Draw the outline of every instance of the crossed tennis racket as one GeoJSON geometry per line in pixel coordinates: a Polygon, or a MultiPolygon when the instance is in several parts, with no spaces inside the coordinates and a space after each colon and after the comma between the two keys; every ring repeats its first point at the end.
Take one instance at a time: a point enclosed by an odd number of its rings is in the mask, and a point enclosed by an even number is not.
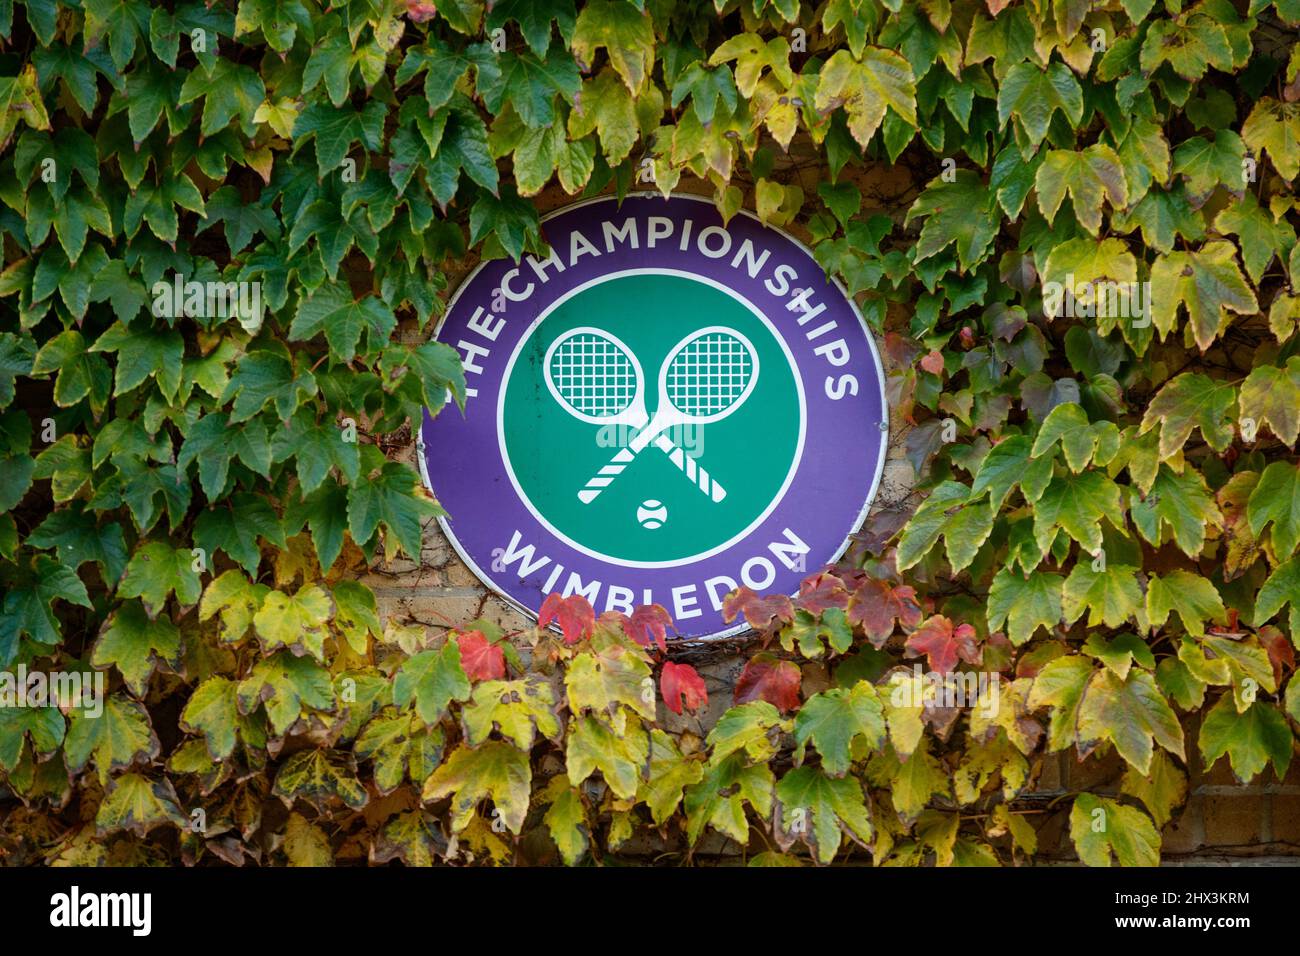
{"type": "Polygon", "coordinates": [[[739,332],[719,325],[699,329],[677,342],[661,365],[658,378],[659,402],[653,418],[646,411],[644,374],[638,358],[615,336],[598,328],[580,327],[569,330],[551,343],[544,360],[544,377],[554,398],[573,417],[592,424],[625,426],[636,430],[634,437],[577,492],[582,503],[591,503],[651,444],[663,451],[691,482],[715,503],[722,501],[727,492],[709,473],[664,434],[672,427],[718,422],[736,411],[752,393],[759,373],[758,355],[751,342],[739,332]]]}

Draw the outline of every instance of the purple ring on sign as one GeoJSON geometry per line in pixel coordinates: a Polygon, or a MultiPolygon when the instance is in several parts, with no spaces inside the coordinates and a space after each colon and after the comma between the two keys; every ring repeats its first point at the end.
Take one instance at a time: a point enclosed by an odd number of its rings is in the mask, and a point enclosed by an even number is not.
{"type": "MultiPolygon", "coordinates": [[[[719,607],[731,581],[762,592],[795,594],[802,579],[841,556],[865,517],[879,484],[889,437],[883,371],[875,343],[857,307],[798,240],[742,211],[725,226],[733,251],[749,240],[755,253],[771,252],[757,275],[751,275],[751,259],[733,266],[731,255],[714,258],[700,252],[700,231],[724,229],[717,207],[706,197],[633,193],[620,204],[610,196],[569,205],[543,217],[543,235],[565,267],[507,260],[484,262],[456,289],[434,338],[458,349],[465,366],[470,394],[464,415],[450,402],[435,417],[425,413],[418,456],[425,483],[449,515],[438,522],[459,555],[483,582],[514,606],[533,616],[549,591],[563,591],[572,578],[582,585],[600,582],[594,607],[601,614],[614,586],[667,607],[682,638],[719,637],[745,630],[744,620],[727,625],[719,607]],[[759,311],[793,357],[806,403],[802,455],[782,496],[760,521],[715,553],[668,567],[632,566],[581,552],[542,523],[519,494],[507,471],[498,430],[498,406],[508,365],[535,322],[556,300],[595,280],[630,269],[685,273],[729,289],[759,311]],[[606,242],[605,222],[617,233],[625,228],[635,219],[640,244],[606,242]],[[649,249],[645,241],[651,216],[661,231],[672,225],[670,238],[649,249]],[[598,246],[599,254],[566,259],[571,244],[583,239],[598,246]],[[692,231],[684,250],[678,241],[689,219],[692,231]],[[844,354],[824,346],[842,339],[844,354]]],[[[743,468],[734,468],[730,481],[743,481],[743,468]]]]}

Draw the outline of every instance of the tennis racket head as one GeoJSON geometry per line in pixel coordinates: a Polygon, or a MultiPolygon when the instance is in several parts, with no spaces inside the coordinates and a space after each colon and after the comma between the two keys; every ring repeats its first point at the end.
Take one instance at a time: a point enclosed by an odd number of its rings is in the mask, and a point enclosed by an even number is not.
{"type": "Polygon", "coordinates": [[[544,359],[544,377],[553,397],[574,417],[592,424],[606,424],[644,408],[642,368],[632,352],[621,340],[606,331],[591,327],[577,327],[566,332],[551,342],[544,359]]]}
{"type": "Polygon", "coordinates": [[[759,360],[756,350],[748,338],[736,330],[720,326],[711,326],[694,332],[678,343],[665,361],[660,374],[661,412],[664,400],[686,421],[697,423],[712,422],[725,417],[739,408],[752,392],[759,374],[759,360]]]}

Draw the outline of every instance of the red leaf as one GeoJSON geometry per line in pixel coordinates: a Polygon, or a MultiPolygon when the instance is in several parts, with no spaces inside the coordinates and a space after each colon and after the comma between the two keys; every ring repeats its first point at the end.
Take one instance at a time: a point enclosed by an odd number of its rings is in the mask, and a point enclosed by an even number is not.
{"type": "Polygon", "coordinates": [[[470,631],[459,634],[457,642],[460,650],[462,668],[470,681],[502,679],[505,675],[504,651],[500,646],[492,644],[480,631],[470,631]]]}
{"type": "Polygon", "coordinates": [[[1276,682],[1280,685],[1286,672],[1294,669],[1296,665],[1295,652],[1286,636],[1276,627],[1271,625],[1266,625],[1258,630],[1258,638],[1265,648],[1273,667],[1276,682]]]}
{"type": "Polygon", "coordinates": [[[995,17],[1010,4],[1010,0],[985,0],[991,16],[995,17]]]}
{"type": "Polygon", "coordinates": [[[425,2],[422,0],[405,0],[405,4],[408,17],[414,22],[423,22],[432,19],[436,14],[436,7],[433,3],[425,2]]]}
{"type": "Polygon", "coordinates": [[[940,375],[944,369],[944,361],[942,353],[938,350],[932,350],[920,360],[920,365],[925,371],[935,375],[940,375]]]}
{"type": "Polygon", "coordinates": [[[593,608],[583,596],[575,594],[565,598],[553,592],[545,600],[539,613],[539,626],[546,627],[556,620],[559,624],[566,644],[571,644],[591,636],[594,630],[595,616],[593,608]]]}
{"type": "Polygon", "coordinates": [[[933,671],[944,675],[953,670],[959,658],[971,664],[979,664],[980,652],[975,639],[976,634],[973,625],[963,623],[955,627],[950,619],[941,615],[936,615],[929,618],[906,640],[905,647],[910,658],[925,654],[933,671]]]}
{"type": "Polygon", "coordinates": [[[741,587],[724,597],[723,608],[724,622],[729,623],[742,613],[747,623],[756,630],[763,631],[769,630],[778,619],[782,624],[790,622],[794,617],[793,607],[789,597],[785,595],[773,595],[761,597],[747,587],[741,587]]]}
{"type": "Polygon", "coordinates": [[[708,697],[704,682],[696,670],[690,665],[665,662],[661,672],[660,683],[662,696],[668,709],[677,714],[682,714],[683,705],[687,710],[694,711],[706,706],[708,697]]]}
{"type": "Polygon", "coordinates": [[[656,604],[638,606],[630,616],[623,618],[623,629],[627,636],[641,646],[649,646],[653,643],[658,645],[661,650],[666,652],[666,632],[668,627],[673,627],[671,616],[663,606],[656,604]]]}
{"type": "Polygon", "coordinates": [[[861,626],[874,646],[881,647],[893,633],[896,622],[901,622],[904,627],[913,628],[921,621],[921,609],[915,598],[915,590],[909,586],[895,586],[887,580],[869,579],[862,582],[855,590],[848,607],[848,621],[855,626],[861,626]]]}
{"type": "Polygon", "coordinates": [[[765,700],[784,712],[797,709],[800,705],[801,671],[793,662],[780,660],[771,654],[759,653],[747,663],[735,686],[734,699],[735,704],[743,704],[755,700],[765,700]]]}
{"type": "Polygon", "coordinates": [[[818,617],[825,609],[834,607],[842,609],[847,606],[849,595],[841,578],[829,573],[820,572],[805,579],[800,586],[800,592],[795,601],[796,606],[818,617]]]}

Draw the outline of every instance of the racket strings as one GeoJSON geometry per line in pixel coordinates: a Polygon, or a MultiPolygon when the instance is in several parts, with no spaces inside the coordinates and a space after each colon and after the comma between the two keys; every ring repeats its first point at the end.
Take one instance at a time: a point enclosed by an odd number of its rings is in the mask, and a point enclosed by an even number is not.
{"type": "Polygon", "coordinates": [[[666,376],[666,389],[669,400],[683,414],[702,417],[717,414],[732,406],[744,393],[754,374],[753,356],[741,341],[727,333],[711,333],[695,339],[682,348],[673,359],[666,376]]]}
{"type": "Polygon", "coordinates": [[[636,398],[638,381],[634,365],[625,351],[609,339],[593,334],[580,334],[571,337],[556,348],[552,356],[550,370],[553,383],[560,395],[579,413],[594,417],[611,417],[627,410],[636,398]]]}

